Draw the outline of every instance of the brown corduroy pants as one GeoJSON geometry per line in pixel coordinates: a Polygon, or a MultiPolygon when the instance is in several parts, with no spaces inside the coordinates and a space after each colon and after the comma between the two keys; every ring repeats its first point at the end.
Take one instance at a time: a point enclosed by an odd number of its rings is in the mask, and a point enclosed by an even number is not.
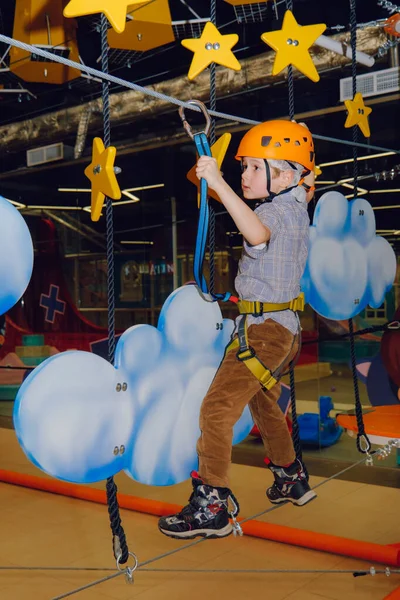
{"type": "MultiPolygon", "coordinates": [[[[229,487],[229,470],[231,461],[233,428],[248,403],[254,420],[261,434],[267,456],[275,465],[288,465],[296,459],[291,437],[284,414],[277,403],[281,392],[281,384],[277,383],[270,391],[264,390],[258,381],[245,364],[237,359],[235,349],[226,354],[202,404],[200,415],[200,423],[201,435],[197,443],[197,451],[199,459],[199,474],[206,484],[221,487],[229,487]]],[[[248,342],[264,365],[273,371],[283,363],[286,367],[295,356],[298,349],[298,341],[289,330],[271,319],[267,319],[264,323],[250,326],[248,330],[248,342]]]]}

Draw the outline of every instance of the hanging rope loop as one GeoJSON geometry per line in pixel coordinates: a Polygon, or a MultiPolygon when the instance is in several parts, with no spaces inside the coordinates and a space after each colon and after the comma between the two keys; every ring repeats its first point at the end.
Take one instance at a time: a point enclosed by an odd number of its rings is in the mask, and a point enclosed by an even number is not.
{"type": "Polygon", "coordinates": [[[360,453],[367,454],[369,454],[371,449],[371,444],[367,435],[364,433],[360,434],[360,432],[357,436],[357,447],[360,453]]]}

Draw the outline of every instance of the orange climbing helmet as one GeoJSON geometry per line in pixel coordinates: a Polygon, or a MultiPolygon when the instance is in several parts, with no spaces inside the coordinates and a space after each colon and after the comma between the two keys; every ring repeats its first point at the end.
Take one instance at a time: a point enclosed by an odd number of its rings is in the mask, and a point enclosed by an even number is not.
{"type": "Polygon", "coordinates": [[[241,141],[235,159],[240,160],[245,156],[254,158],[292,161],[298,163],[303,166],[310,172],[314,170],[315,160],[315,156],[313,139],[311,134],[307,128],[291,121],[281,120],[270,120],[257,125],[250,129],[244,136],[241,141]]]}

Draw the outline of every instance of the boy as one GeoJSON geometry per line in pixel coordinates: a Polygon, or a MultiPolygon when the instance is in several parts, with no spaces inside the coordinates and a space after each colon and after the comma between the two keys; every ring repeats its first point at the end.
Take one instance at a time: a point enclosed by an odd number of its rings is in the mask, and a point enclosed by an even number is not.
{"type": "Polygon", "coordinates": [[[246,200],[269,199],[253,211],[234,192],[224,180],[214,158],[202,157],[198,160],[196,173],[198,178],[203,178],[217,194],[244,237],[244,245],[235,284],[240,299],[239,308],[244,315],[237,319],[237,338],[232,344],[238,351],[229,346],[218,371],[202,404],[200,415],[201,436],[197,443],[199,473],[192,472],[193,491],[188,504],[180,513],[159,519],[160,532],[171,537],[189,539],[198,536],[215,538],[228,536],[233,530],[229,520],[228,502],[233,499],[228,477],[231,457],[233,427],[247,404],[262,436],[267,458],[266,462],[274,476],[274,483],[266,492],[271,503],[290,502],[301,507],[316,497],[308,484],[303,465],[297,460],[285,418],[277,403],[280,393],[279,377],[298,353],[300,324],[295,309],[308,251],[309,221],[306,203],[314,196],[310,186],[314,180],[314,147],[311,135],[305,126],[286,121],[269,121],[256,126],[247,132],[241,142],[236,157],[242,164],[242,191],[246,200]],[[257,359],[254,373],[249,365],[257,359]]]}

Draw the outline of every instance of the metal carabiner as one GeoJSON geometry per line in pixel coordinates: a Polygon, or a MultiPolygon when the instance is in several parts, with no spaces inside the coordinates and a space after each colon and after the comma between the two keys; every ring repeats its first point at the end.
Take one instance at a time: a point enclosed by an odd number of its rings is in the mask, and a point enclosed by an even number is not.
{"type": "MultiPolygon", "coordinates": [[[[209,132],[211,127],[211,119],[207,109],[204,103],[198,100],[191,100],[186,103],[188,104],[192,104],[199,107],[205,118],[206,122],[204,131],[198,132],[199,133],[204,133],[208,137],[209,132]]],[[[192,131],[191,127],[186,118],[185,113],[185,107],[180,105],[179,110],[179,115],[182,121],[184,128],[191,139],[194,139],[194,135],[192,131]]]]}
{"type": "Polygon", "coordinates": [[[400,329],[400,322],[398,321],[392,321],[387,325],[387,329],[390,330],[396,330],[400,329]]]}

